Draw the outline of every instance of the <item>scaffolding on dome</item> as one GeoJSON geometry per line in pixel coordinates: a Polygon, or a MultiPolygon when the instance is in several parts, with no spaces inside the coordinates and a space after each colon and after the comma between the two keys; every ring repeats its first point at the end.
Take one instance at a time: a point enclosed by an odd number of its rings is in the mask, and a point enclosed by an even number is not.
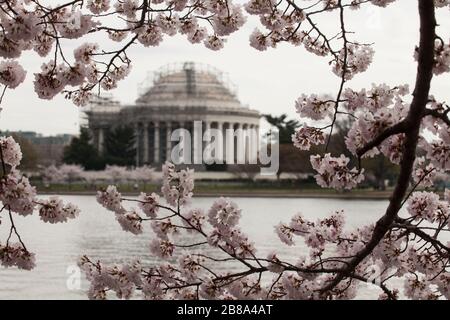
{"type": "MultiPolygon", "coordinates": [[[[155,71],[148,73],[146,79],[138,85],[138,95],[140,96],[144,94],[152,87],[164,78],[182,71],[186,72],[188,81],[187,85],[188,91],[191,93],[195,91],[195,75],[198,74],[204,73],[212,75],[216,78],[220,85],[226,88],[232,95],[237,96],[237,87],[230,79],[228,74],[208,64],[191,62],[184,62],[180,63],[171,63],[164,66],[155,71]]],[[[213,83],[210,83],[209,86],[217,86],[213,83]]]]}
{"type": "Polygon", "coordinates": [[[120,102],[114,99],[114,98],[112,94],[106,94],[104,93],[100,95],[94,95],[87,106],[83,107],[83,111],[88,112],[95,108],[96,113],[97,112],[114,112],[117,108],[117,112],[121,107],[120,102]]]}
{"type": "Polygon", "coordinates": [[[106,113],[118,113],[122,107],[119,101],[115,100],[112,94],[103,93],[100,95],[93,95],[88,105],[84,106],[85,107],[80,108],[79,115],[79,122],[81,127],[87,126],[88,122],[88,115],[93,112],[97,114],[106,113]]]}

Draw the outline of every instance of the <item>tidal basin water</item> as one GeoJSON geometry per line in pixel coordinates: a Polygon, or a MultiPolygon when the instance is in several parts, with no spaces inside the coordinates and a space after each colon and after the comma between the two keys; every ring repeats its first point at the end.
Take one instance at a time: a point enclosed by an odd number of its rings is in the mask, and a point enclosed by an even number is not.
{"type": "MultiPolygon", "coordinates": [[[[85,299],[88,282],[81,275],[81,285],[78,289],[71,277],[77,276],[76,261],[82,254],[87,254],[90,258],[108,263],[122,263],[138,258],[147,266],[158,263],[158,259],[150,254],[149,245],[153,233],[147,224],[143,234],[138,236],[122,231],[113,214],[102,208],[96,201],[94,196],[62,196],[63,200],[77,204],[81,210],[80,218],[64,224],[51,225],[41,222],[36,214],[27,218],[16,217],[16,225],[28,249],[36,254],[37,267],[31,271],[21,271],[11,268],[7,269],[0,267],[0,299],[85,299]]],[[[281,257],[286,257],[295,262],[295,258],[307,254],[300,242],[295,248],[285,246],[280,242],[272,228],[281,221],[288,221],[296,212],[301,212],[307,217],[313,219],[324,217],[338,209],[345,210],[348,228],[375,222],[383,214],[388,201],[378,200],[315,199],[271,198],[265,198],[232,198],[242,209],[241,228],[255,244],[258,251],[258,256],[264,257],[271,251],[280,252],[281,257]]],[[[191,206],[207,210],[215,198],[194,198],[191,206]]],[[[0,228],[0,243],[5,242],[9,228],[9,221],[3,216],[0,228]]],[[[370,288],[366,288],[360,298],[376,297],[378,292],[370,288]]],[[[237,267],[222,264],[215,267],[224,269],[237,267]]],[[[181,240],[188,244],[196,240],[188,237],[181,240]]]]}

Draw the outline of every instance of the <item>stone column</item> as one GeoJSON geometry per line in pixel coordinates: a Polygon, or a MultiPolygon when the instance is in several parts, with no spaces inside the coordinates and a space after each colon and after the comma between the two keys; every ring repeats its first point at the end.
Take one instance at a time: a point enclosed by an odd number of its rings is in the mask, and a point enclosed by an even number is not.
{"type": "Polygon", "coordinates": [[[187,144],[185,132],[185,125],[184,121],[179,121],[179,134],[177,138],[178,138],[179,143],[181,143],[183,149],[183,153],[179,160],[182,163],[186,163],[188,159],[186,158],[189,156],[190,152],[187,151],[188,146],[189,147],[187,144]]]}
{"type": "Polygon", "coordinates": [[[204,142],[203,145],[209,144],[211,136],[210,132],[211,128],[211,122],[207,121],[205,121],[205,128],[203,134],[202,141],[204,142]],[[203,139],[204,137],[204,141],[203,139]]]}
{"type": "Polygon", "coordinates": [[[237,164],[243,164],[245,163],[246,149],[246,142],[244,129],[242,123],[238,123],[237,126],[237,144],[235,147],[237,164]]]}
{"type": "Polygon", "coordinates": [[[259,151],[260,136],[259,127],[257,124],[255,128],[256,128],[255,132],[256,130],[256,138],[257,150],[259,151]]]}
{"type": "Polygon", "coordinates": [[[104,130],[103,128],[99,128],[98,131],[98,151],[101,156],[104,152],[104,130]]]}
{"type": "Polygon", "coordinates": [[[251,157],[252,138],[251,126],[249,124],[245,124],[244,127],[244,133],[245,151],[245,158],[247,162],[249,162],[251,157]]]}
{"type": "Polygon", "coordinates": [[[217,129],[220,135],[218,143],[218,154],[216,155],[220,163],[225,163],[225,147],[224,149],[225,143],[225,136],[223,130],[223,124],[222,122],[218,122],[217,125],[217,129]]]}
{"type": "Polygon", "coordinates": [[[258,143],[256,126],[252,124],[248,126],[250,127],[249,132],[250,137],[249,142],[249,160],[251,164],[253,164],[257,163],[258,149],[258,143]]]}
{"type": "Polygon", "coordinates": [[[149,149],[148,124],[149,123],[145,122],[143,124],[143,164],[148,164],[149,160],[149,149]]]}
{"type": "MultiPolygon", "coordinates": [[[[203,140],[202,147],[203,145],[202,151],[204,156],[207,155],[209,156],[211,153],[210,146],[211,133],[210,135],[211,124],[209,121],[205,121],[205,128],[203,133],[202,142],[203,140]]],[[[204,158],[203,161],[209,164],[211,163],[210,161],[212,160],[211,157],[207,157],[209,158],[204,158]]]]}
{"type": "Polygon", "coordinates": [[[140,146],[140,139],[139,124],[137,123],[134,124],[135,137],[135,141],[136,159],[136,166],[139,166],[140,164],[140,151],[141,153],[140,146]]]}
{"type": "Polygon", "coordinates": [[[160,137],[159,122],[154,122],[154,163],[159,163],[160,155],[160,137]]]}
{"type": "Polygon", "coordinates": [[[225,155],[226,163],[229,164],[234,164],[235,162],[235,155],[234,134],[234,127],[233,123],[227,123],[225,136],[225,155]]]}
{"type": "Polygon", "coordinates": [[[203,137],[202,122],[200,121],[195,121],[195,119],[192,123],[192,142],[191,140],[192,146],[192,156],[193,164],[202,164],[203,154],[203,147],[202,149],[203,143],[203,137]]]}
{"type": "Polygon", "coordinates": [[[166,125],[166,160],[169,161],[170,161],[171,151],[171,134],[172,130],[171,126],[171,122],[167,122],[166,125]]]}

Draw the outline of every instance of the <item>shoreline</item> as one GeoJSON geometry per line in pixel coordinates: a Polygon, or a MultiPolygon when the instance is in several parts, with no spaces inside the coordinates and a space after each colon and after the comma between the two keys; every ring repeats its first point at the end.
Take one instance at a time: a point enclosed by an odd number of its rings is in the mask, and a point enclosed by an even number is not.
{"type": "MultiPolygon", "coordinates": [[[[358,192],[358,191],[347,193],[318,192],[312,191],[283,192],[265,191],[245,192],[247,191],[239,192],[229,192],[224,191],[224,192],[195,192],[193,198],[199,197],[212,198],[222,197],[239,198],[264,198],[268,197],[275,198],[302,198],[325,199],[361,200],[388,200],[391,194],[389,191],[382,191],[358,192]]],[[[95,196],[97,191],[50,191],[41,190],[40,195],[58,195],[65,196],[63,195],[80,196],[95,196]]],[[[138,196],[140,192],[136,191],[137,192],[122,192],[123,195],[128,196],[138,196]]]]}

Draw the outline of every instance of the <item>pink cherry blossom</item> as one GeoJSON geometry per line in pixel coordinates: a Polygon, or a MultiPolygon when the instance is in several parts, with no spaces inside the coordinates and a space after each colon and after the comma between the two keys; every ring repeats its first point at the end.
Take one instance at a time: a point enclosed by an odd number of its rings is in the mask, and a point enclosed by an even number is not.
{"type": "Polygon", "coordinates": [[[12,89],[18,87],[25,79],[26,73],[24,69],[19,65],[17,61],[4,61],[0,63],[0,83],[12,89]]]}
{"type": "Polygon", "coordinates": [[[351,189],[357,186],[360,182],[364,180],[364,176],[362,170],[360,173],[356,168],[350,169],[347,167],[350,160],[343,155],[339,157],[333,157],[329,154],[325,154],[324,156],[316,155],[318,156],[311,156],[311,162],[313,169],[317,171],[318,175],[315,175],[316,180],[319,185],[324,188],[347,189],[351,189]]]}
{"type": "Polygon", "coordinates": [[[14,266],[20,269],[29,270],[33,269],[35,266],[35,254],[31,253],[24,249],[22,245],[18,243],[14,243],[6,246],[0,245],[0,261],[2,266],[8,267],[12,267],[14,266]]]}
{"type": "Polygon", "coordinates": [[[229,13],[223,15],[217,15],[212,19],[212,23],[216,34],[219,36],[224,36],[229,35],[234,32],[238,30],[244,24],[246,20],[242,12],[242,7],[236,5],[228,7],[229,13]]]}
{"type": "Polygon", "coordinates": [[[139,32],[138,41],[147,47],[150,46],[158,46],[163,39],[161,29],[156,25],[155,24],[151,24],[139,30],[139,32]]]}
{"type": "Polygon", "coordinates": [[[40,20],[37,14],[33,12],[27,12],[22,10],[12,19],[6,19],[2,23],[3,26],[8,38],[14,41],[22,40],[23,41],[29,41],[35,38],[35,37],[44,27],[40,24],[40,20]]]}
{"type": "Polygon", "coordinates": [[[205,47],[214,51],[216,51],[221,49],[224,47],[224,43],[226,40],[227,39],[220,38],[214,35],[206,38],[206,39],[204,42],[205,47]]]}
{"type": "Polygon", "coordinates": [[[94,43],[86,43],[74,50],[74,56],[76,60],[85,64],[87,64],[91,62],[91,57],[98,49],[98,45],[94,43]]]}
{"type": "Polygon", "coordinates": [[[64,80],[57,72],[59,71],[53,60],[48,63],[44,63],[41,68],[41,73],[36,73],[34,83],[35,90],[38,95],[41,99],[51,99],[63,90],[65,85],[64,80]]]}
{"type": "Polygon", "coordinates": [[[116,212],[116,219],[121,226],[124,231],[127,231],[132,233],[136,235],[141,234],[143,230],[142,227],[142,223],[141,225],[142,220],[137,212],[134,209],[130,211],[121,210],[116,212]]]}
{"type": "Polygon", "coordinates": [[[436,170],[435,166],[430,163],[427,164],[425,157],[418,157],[415,162],[414,168],[414,172],[413,176],[414,182],[418,183],[422,186],[432,186],[434,182],[433,181],[436,175],[436,170]]]}
{"type": "Polygon", "coordinates": [[[87,7],[92,13],[97,14],[108,11],[110,7],[110,0],[88,0],[87,5],[87,7]]]}
{"type": "Polygon", "coordinates": [[[309,150],[312,145],[319,145],[325,143],[325,136],[322,130],[304,125],[299,129],[292,136],[292,140],[294,145],[301,150],[309,150]]]}
{"type": "Polygon", "coordinates": [[[298,99],[295,104],[296,110],[300,117],[309,118],[315,120],[320,120],[324,119],[328,116],[331,115],[331,111],[335,104],[332,97],[328,95],[318,96],[314,94],[309,96],[302,94],[298,99]]]}
{"type": "Polygon", "coordinates": [[[4,162],[12,167],[17,167],[20,163],[22,159],[22,153],[19,144],[15,141],[13,137],[9,136],[11,137],[0,137],[0,146],[2,154],[2,159],[4,162]]]}
{"type": "Polygon", "coordinates": [[[97,192],[97,200],[102,206],[111,211],[119,211],[122,209],[121,200],[121,194],[116,190],[118,189],[114,186],[108,186],[106,190],[97,192]]]}
{"type": "Polygon", "coordinates": [[[194,186],[193,174],[193,170],[189,169],[185,169],[178,171],[175,170],[175,166],[173,164],[166,162],[163,166],[163,180],[164,182],[161,191],[168,204],[174,207],[178,205],[183,206],[188,204],[190,200],[194,186]]]}
{"type": "Polygon", "coordinates": [[[146,194],[142,192],[139,197],[138,200],[140,201],[138,205],[141,210],[148,216],[146,217],[155,218],[157,214],[159,209],[158,205],[159,203],[159,196],[155,193],[150,194],[146,194]]]}
{"type": "Polygon", "coordinates": [[[186,212],[188,213],[183,214],[183,218],[184,218],[182,221],[184,226],[188,228],[188,232],[192,232],[194,231],[190,228],[194,228],[198,230],[202,230],[204,222],[206,219],[206,217],[202,209],[193,209],[186,212]]]}
{"type": "Polygon", "coordinates": [[[265,50],[269,47],[273,46],[273,44],[270,38],[262,33],[257,29],[255,29],[251,35],[250,38],[250,45],[254,48],[260,51],[264,51],[265,50]]]}
{"type": "Polygon", "coordinates": [[[57,197],[50,197],[49,200],[43,200],[39,201],[39,215],[41,219],[45,222],[52,223],[52,224],[56,223],[67,222],[68,219],[73,219],[78,216],[80,211],[77,207],[72,204],[68,204],[64,205],[63,201],[57,197]]]}
{"type": "Polygon", "coordinates": [[[439,195],[434,193],[426,192],[414,192],[408,200],[408,205],[407,209],[409,214],[416,220],[425,219],[432,222],[437,218],[437,214],[439,203],[439,195]]]}
{"type": "Polygon", "coordinates": [[[24,45],[23,41],[14,41],[6,37],[5,35],[1,34],[0,37],[0,56],[7,59],[12,59],[20,57],[24,45]]]}
{"type": "Polygon", "coordinates": [[[229,199],[223,198],[219,198],[221,199],[215,201],[208,213],[208,221],[213,227],[224,228],[229,228],[233,227],[237,225],[241,216],[241,211],[234,202],[229,199]]]}
{"type": "Polygon", "coordinates": [[[157,256],[162,258],[166,258],[170,256],[172,256],[174,249],[173,243],[167,240],[159,240],[155,239],[151,242],[150,247],[150,249],[151,253],[157,256]]]}
{"type": "Polygon", "coordinates": [[[0,201],[12,211],[20,215],[26,216],[32,214],[34,210],[35,205],[36,189],[30,183],[27,177],[22,176],[17,170],[13,170],[0,181],[0,201]]]}
{"type": "Polygon", "coordinates": [[[50,53],[53,48],[53,44],[55,43],[55,39],[53,37],[46,33],[42,32],[35,37],[34,45],[33,47],[34,51],[38,53],[40,57],[45,57],[50,53]]]}
{"type": "Polygon", "coordinates": [[[374,50],[370,47],[366,45],[352,44],[348,44],[346,48],[341,50],[338,59],[333,62],[333,72],[337,75],[341,77],[345,74],[345,79],[349,80],[353,78],[356,73],[360,73],[366,71],[369,65],[371,64],[374,53],[374,50]],[[344,69],[344,59],[346,59],[346,65],[344,69]]]}

